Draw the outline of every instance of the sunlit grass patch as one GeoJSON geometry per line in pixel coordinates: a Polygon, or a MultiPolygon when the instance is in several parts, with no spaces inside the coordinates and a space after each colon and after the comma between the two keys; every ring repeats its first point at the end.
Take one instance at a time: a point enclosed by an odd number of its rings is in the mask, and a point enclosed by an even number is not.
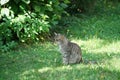
{"type": "Polygon", "coordinates": [[[115,41],[111,42],[104,40],[100,39],[96,39],[92,38],[94,39],[82,40],[78,40],[80,39],[71,41],[74,42],[78,44],[82,47],[83,50],[94,53],[120,53],[120,44],[119,46],[120,42],[120,41],[115,41]]]}
{"type": "Polygon", "coordinates": [[[74,40],[72,41],[80,45],[80,47],[81,45],[83,49],[88,51],[89,50],[93,50],[99,48],[104,44],[104,40],[98,39],[96,38],[92,38],[94,39],[82,40],[78,40],[80,39],[74,40]]]}
{"type": "Polygon", "coordinates": [[[119,46],[120,42],[120,41],[116,41],[110,42],[105,40],[95,39],[90,39],[86,41],[80,41],[82,40],[78,41],[80,40],[74,41],[75,42],[81,45],[82,47],[83,45],[83,50],[85,50],[89,52],[98,53],[119,53],[120,51],[120,44],[119,46]]]}
{"type": "Polygon", "coordinates": [[[115,57],[108,62],[110,62],[110,66],[114,69],[112,70],[115,70],[119,72],[120,72],[120,58],[119,57],[115,57]]]}

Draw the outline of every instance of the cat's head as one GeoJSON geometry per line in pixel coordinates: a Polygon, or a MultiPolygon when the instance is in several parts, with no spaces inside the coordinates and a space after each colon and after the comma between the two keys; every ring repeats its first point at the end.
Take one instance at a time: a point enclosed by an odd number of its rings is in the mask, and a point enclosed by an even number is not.
{"type": "Polygon", "coordinates": [[[62,44],[63,43],[65,39],[64,35],[62,35],[58,33],[59,34],[55,33],[54,32],[55,36],[54,38],[56,43],[58,44],[62,44]]]}

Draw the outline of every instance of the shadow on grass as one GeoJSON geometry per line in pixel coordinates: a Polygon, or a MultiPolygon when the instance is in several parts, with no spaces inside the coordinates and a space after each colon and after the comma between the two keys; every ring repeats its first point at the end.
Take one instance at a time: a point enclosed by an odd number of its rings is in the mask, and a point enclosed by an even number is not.
{"type": "Polygon", "coordinates": [[[34,80],[32,79],[39,80],[37,79],[44,80],[76,80],[74,79],[81,80],[114,80],[112,79],[118,80],[120,79],[120,75],[119,77],[120,72],[115,70],[110,71],[112,70],[99,66],[93,65],[83,66],[85,65],[76,65],[71,66],[63,66],[54,68],[50,67],[45,67],[41,69],[42,68],[38,69],[33,69],[35,68],[27,70],[26,70],[20,73],[17,78],[21,80],[27,80],[25,79],[34,80]]]}
{"type": "Polygon", "coordinates": [[[120,58],[120,54],[118,53],[111,53],[109,54],[105,52],[96,53],[94,52],[95,51],[91,52],[84,50],[83,53],[83,59],[86,60],[91,60],[96,61],[100,64],[79,64],[64,66],[62,63],[61,56],[59,52],[57,51],[57,47],[53,45],[48,46],[44,45],[45,46],[40,46],[33,48],[28,48],[27,50],[17,51],[10,53],[6,53],[6,55],[1,55],[0,60],[1,61],[0,64],[1,65],[0,68],[1,74],[0,72],[1,77],[0,79],[5,80],[12,80],[10,79],[17,80],[27,80],[25,79],[34,80],[32,79],[39,80],[37,79],[46,80],[76,80],[74,79],[83,80],[113,80],[113,77],[115,80],[119,80],[120,77],[119,76],[120,72],[115,69],[113,71],[112,69],[105,66],[103,65],[105,65],[109,66],[110,65],[106,62],[112,60],[113,56],[114,57],[120,58]]]}

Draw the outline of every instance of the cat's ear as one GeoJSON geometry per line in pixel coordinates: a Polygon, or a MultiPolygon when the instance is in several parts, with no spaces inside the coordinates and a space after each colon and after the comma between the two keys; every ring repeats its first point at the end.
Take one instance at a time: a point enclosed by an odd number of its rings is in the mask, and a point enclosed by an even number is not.
{"type": "Polygon", "coordinates": [[[55,31],[54,34],[56,37],[58,35],[55,31]]]}
{"type": "Polygon", "coordinates": [[[60,36],[62,34],[54,32],[55,37],[56,36],[60,36]]]}

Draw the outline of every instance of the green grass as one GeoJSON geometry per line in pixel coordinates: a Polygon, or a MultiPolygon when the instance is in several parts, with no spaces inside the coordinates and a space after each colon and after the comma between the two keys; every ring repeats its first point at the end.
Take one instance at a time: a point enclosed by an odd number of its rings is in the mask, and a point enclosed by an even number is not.
{"type": "Polygon", "coordinates": [[[30,46],[26,45],[21,46],[20,45],[18,50],[12,51],[5,53],[1,53],[0,56],[0,80],[120,80],[120,29],[120,16],[116,14],[110,16],[105,14],[103,15],[83,16],[74,17],[66,18],[69,24],[69,26],[64,33],[69,39],[81,46],[83,54],[83,60],[88,60],[97,61],[98,64],[83,64],[85,63],[70,65],[66,65],[66,66],[62,64],[61,56],[58,49],[58,46],[50,42],[35,44],[30,46]]]}

